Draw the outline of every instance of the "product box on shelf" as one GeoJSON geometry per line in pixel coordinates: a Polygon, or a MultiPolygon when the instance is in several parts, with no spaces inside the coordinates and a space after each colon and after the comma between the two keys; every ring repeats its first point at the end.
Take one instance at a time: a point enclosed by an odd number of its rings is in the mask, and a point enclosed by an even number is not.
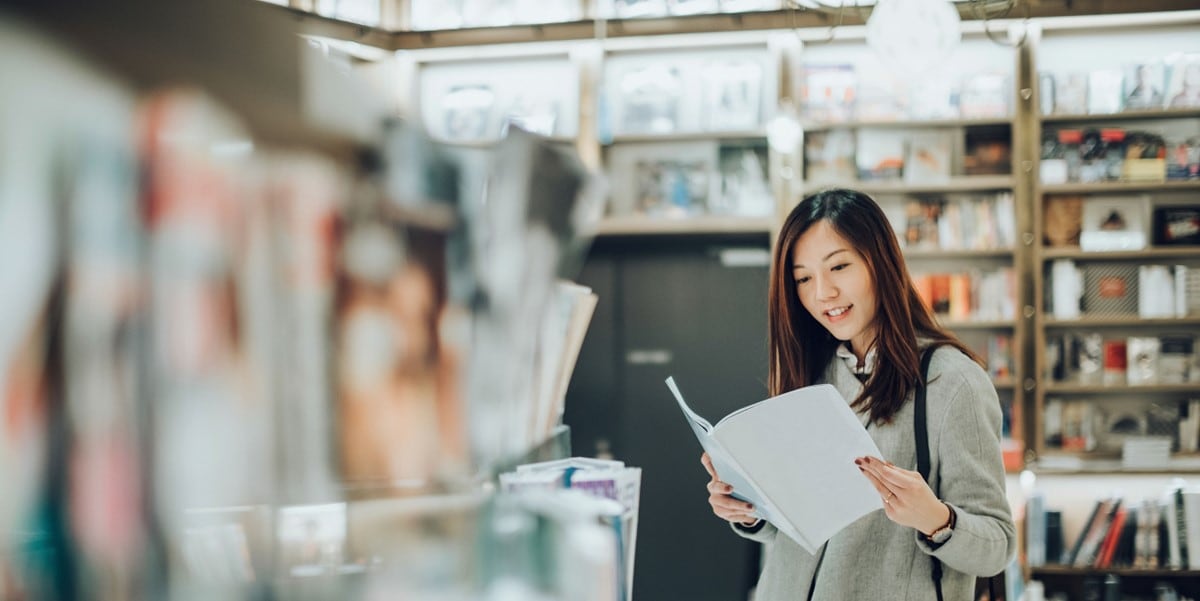
{"type": "Polygon", "coordinates": [[[1158,245],[1200,245],[1200,206],[1168,206],[1154,209],[1153,228],[1153,244],[1158,245]]]}

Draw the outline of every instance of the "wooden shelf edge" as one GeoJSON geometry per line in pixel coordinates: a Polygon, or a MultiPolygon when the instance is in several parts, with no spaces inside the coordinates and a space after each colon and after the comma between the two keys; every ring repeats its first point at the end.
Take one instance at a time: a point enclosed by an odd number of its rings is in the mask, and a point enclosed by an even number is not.
{"type": "Polygon", "coordinates": [[[1003,176],[955,176],[944,182],[912,183],[901,181],[865,181],[821,182],[807,183],[813,190],[842,187],[854,189],[870,194],[897,194],[942,193],[1012,190],[1016,181],[1013,176],[1005,175],[1003,176]]]}
{"type": "MultiPolygon", "coordinates": [[[[829,28],[832,19],[838,19],[840,26],[865,25],[864,17],[856,11],[847,11],[844,15],[827,10],[786,9],[735,13],[724,13],[632,19],[586,19],[580,21],[425,31],[383,30],[319,16],[332,23],[331,32],[353,41],[361,41],[361,28],[387,35],[388,39],[375,42],[390,50],[401,50],[494,44],[595,39],[600,28],[605,38],[615,38],[716,32],[765,31],[784,29],[829,28]]],[[[1043,0],[1028,7],[1022,17],[1027,18],[1178,11],[1195,9],[1193,0],[1143,0],[1139,2],[1114,3],[1109,0],[1043,0]]],[[[980,12],[964,4],[958,8],[962,21],[977,21],[981,19],[980,12]]],[[[282,11],[293,11],[285,7],[273,7],[282,11]]]]}
{"type": "Polygon", "coordinates": [[[1195,577],[1200,576],[1200,570],[1174,569],[1148,569],[1124,567],[1097,568],[1091,567],[1079,567],[1059,565],[1047,565],[1045,566],[1030,566],[1030,572],[1034,575],[1044,575],[1048,576],[1055,575],[1069,576],[1074,575],[1096,575],[1113,574],[1121,576],[1138,577],[1195,577]]]}
{"type": "Polygon", "coordinates": [[[1016,251],[1012,248],[998,248],[996,249],[902,249],[904,256],[909,259],[968,259],[991,258],[1012,258],[1016,251]]]}
{"type": "Polygon", "coordinates": [[[1010,329],[1016,326],[1015,319],[1009,320],[969,320],[949,320],[939,321],[939,325],[945,328],[950,329],[1010,329]]]}
{"type": "Polygon", "coordinates": [[[1200,108],[1148,110],[1125,111],[1118,113],[1090,114],[1053,114],[1041,116],[1041,122],[1045,124],[1053,124],[1079,122],[1101,122],[1137,119],[1161,119],[1194,118],[1200,117],[1200,108]]]}
{"type": "Polygon", "coordinates": [[[1200,316],[1164,318],[1145,318],[1134,316],[1124,316],[1120,317],[1108,317],[1069,319],[1065,320],[1053,319],[1044,319],[1042,325],[1046,328],[1076,328],[1099,327],[1134,327],[1155,326],[1164,327],[1200,325],[1200,316]]]}
{"type": "Polygon", "coordinates": [[[1085,251],[1076,247],[1054,248],[1042,248],[1039,253],[1043,261],[1062,258],[1096,260],[1129,260],[1152,259],[1187,258],[1200,258],[1200,246],[1180,246],[1178,247],[1155,247],[1139,250],[1117,251],[1085,251]]]}
{"type": "Polygon", "coordinates": [[[825,131],[839,129],[879,128],[896,129],[904,129],[908,128],[917,129],[967,127],[1009,126],[1013,125],[1013,116],[1008,117],[980,118],[909,119],[883,120],[851,120],[840,122],[807,122],[802,125],[805,132],[825,131]]]}
{"type": "Polygon", "coordinates": [[[597,223],[593,233],[598,236],[654,235],[671,234],[760,234],[769,235],[775,228],[774,218],[768,217],[742,217],[702,216],[672,219],[640,216],[642,217],[606,217],[597,223]]]}
{"type": "Polygon", "coordinates": [[[1098,384],[1046,383],[1043,387],[1046,394],[1130,394],[1136,393],[1147,394],[1200,394],[1200,383],[1171,384],[1138,385],[1116,384],[1112,385],[1098,384]]]}
{"type": "Polygon", "coordinates": [[[1139,467],[1128,467],[1123,465],[1120,458],[1109,455],[1095,458],[1091,453],[1052,450],[1043,453],[1038,461],[1029,464],[1028,468],[1037,474],[1058,475],[1158,475],[1195,474],[1200,473],[1200,455],[1194,453],[1182,454],[1173,454],[1166,465],[1139,467]]]}
{"type": "Polygon", "coordinates": [[[765,130],[744,130],[740,131],[707,131],[652,134],[627,134],[613,136],[611,140],[604,142],[603,146],[638,143],[665,143],[672,142],[717,140],[715,141],[734,140],[760,139],[765,143],[767,135],[765,130]]]}
{"type": "Polygon", "coordinates": [[[1051,184],[1039,184],[1042,194],[1047,195],[1059,194],[1116,193],[1140,191],[1149,192],[1189,191],[1200,190],[1200,180],[1165,180],[1163,181],[1131,182],[1118,181],[1110,182],[1051,184]]]}

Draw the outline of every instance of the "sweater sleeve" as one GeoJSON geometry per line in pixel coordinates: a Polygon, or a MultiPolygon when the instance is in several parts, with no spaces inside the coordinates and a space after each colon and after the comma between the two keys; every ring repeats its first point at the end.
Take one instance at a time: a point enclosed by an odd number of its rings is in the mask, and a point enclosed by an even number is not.
{"type": "Polygon", "coordinates": [[[764,520],[752,527],[747,527],[733,523],[729,523],[732,530],[740,536],[761,543],[771,543],[774,539],[778,531],[775,526],[764,520]]]}
{"type": "Polygon", "coordinates": [[[957,390],[951,395],[938,430],[941,434],[936,452],[939,459],[939,495],[958,515],[952,536],[943,544],[934,548],[925,542],[919,533],[915,533],[920,548],[955,570],[978,576],[992,576],[1004,570],[1016,551],[1016,531],[1005,492],[1005,479],[1000,442],[1002,415],[997,395],[988,375],[979,368],[957,374],[959,382],[946,382],[957,390]]]}

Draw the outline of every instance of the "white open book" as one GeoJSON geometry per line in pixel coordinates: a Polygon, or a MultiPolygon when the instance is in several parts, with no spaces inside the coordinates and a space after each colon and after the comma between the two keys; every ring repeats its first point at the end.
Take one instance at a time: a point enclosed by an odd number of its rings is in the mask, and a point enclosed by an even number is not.
{"type": "Polygon", "coordinates": [[[689,408],[672,377],[665,381],[674,395],[703,448],[709,455],[720,479],[734,488],[733,496],[754,504],[757,517],[765,519],[811,553],[841,529],[883,505],[879,494],[854,463],[855,458],[863,456],[881,457],[881,453],[846,401],[833,386],[826,384],[805,387],[749,405],[726,416],[714,426],[689,408]]]}

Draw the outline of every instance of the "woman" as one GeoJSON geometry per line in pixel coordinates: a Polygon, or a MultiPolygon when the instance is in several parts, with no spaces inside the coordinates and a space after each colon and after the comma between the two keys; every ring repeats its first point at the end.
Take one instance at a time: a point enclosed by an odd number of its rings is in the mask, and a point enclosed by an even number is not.
{"type": "Polygon", "coordinates": [[[769,392],[773,396],[807,385],[830,382],[852,405],[886,460],[864,457],[855,461],[885,502],[884,511],[869,514],[835,535],[813,556],[770,524],[754,519],[752,506],[732,497],[705,454],[701,459],[710,475],[709,502],[717,516],[730,522],[736,533],[767,545],[766,560],[756,596],[757,601],[901,599],[934,600],[933,557],[944,565],[941,586],[946,600],[972,600],[976,576],[991,576],[1003,570],[1015,552],[1015,529],[1006,498],[1000,443],[1001,412],[995,389],[973,353],[937,324],[910,279],[894,233],[881,209],[867,196],[856,191],[835,189],[808,196],[792,211],[782,227],[772,266],[769,307],[770,347],[769,392]],[[921,350],[936,346],[928,372],[927,399],[928,445],[931,465],[929,485],[917,474],[912,395],[919,376],[921,350]]]}

